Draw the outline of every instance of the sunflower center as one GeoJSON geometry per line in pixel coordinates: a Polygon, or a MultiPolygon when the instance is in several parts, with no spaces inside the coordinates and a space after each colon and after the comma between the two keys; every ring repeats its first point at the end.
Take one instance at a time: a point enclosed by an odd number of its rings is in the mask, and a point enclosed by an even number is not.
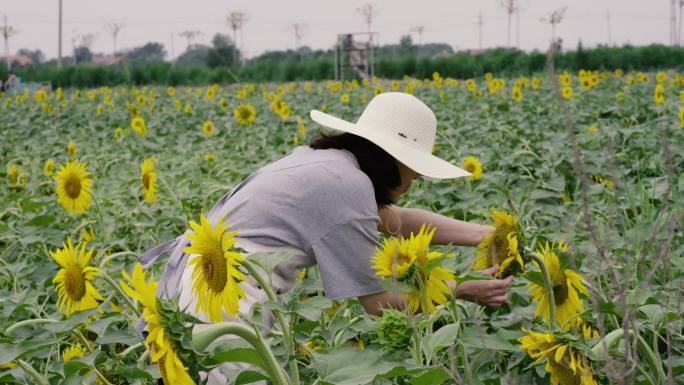
{"type": "Polygon", "coordinates": [[[513,230],[510,226],[502,225],[495,230],[492,241],[492,246],[494,249],[497,263],[502,264],[509,256],[509,243],[507,237],[509,233],[513,231],[513,230]]]}
{"type": "Polygon", "coordinates": [[[217,246],[217,247],[202,254],[201,265],[203,277],[210,290],[216,293],[222,292],[226,285],[228,277],[227,274],[227,262],[221,249],[217,246]]]}
{"type": "Polygon", "coordinates": [[[145,173],[142,177],[142,182],[145,190],[149,190],[150,186],[150,177],[149,173],[145,173]]]}
{"type": "Polygon", "coordinates": [[[246,120],[250,118],[251,116],[251,112],[247,109],[243,109],[240,111],[240,115],[242,119],[246,120]]]}
{"type": "Polygon", "coordinates": [[[465,167],[468,172],[473,173],[475,170],[475,165],[472,163],[467,163],[465,167]]]}
{"type": "Polygon", "coordinates": [[[64,184],[64,188],[67,195],[72,199],[76,199],[80,196],[81,190],[81,179],[76,175],[73,174],[66,177],[64,184]]]}
{"type": "Polygon", "coordinates": [[[86,289],[86,282],[81,267],[77,265],[71,265],[65,268],[64,283],[64,287],[68,295],[72,300],[77,301],[81,299],[85,295],[86,289]]]}
{"type": "Polygon", "coordinates": [[[568,297],[569,289],[566,279],[565,279],[564,274],[559,285],[554,286],[553,291],[555,304],[558,305],[562,304],[566,301],[568,297]]]}

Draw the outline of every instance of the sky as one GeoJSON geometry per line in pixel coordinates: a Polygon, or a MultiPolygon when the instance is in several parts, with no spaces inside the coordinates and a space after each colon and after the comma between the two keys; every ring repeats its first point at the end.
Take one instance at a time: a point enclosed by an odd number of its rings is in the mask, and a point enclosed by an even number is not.
{"type": "MultiPolygon", "coordinates": [[[[301,44],[316,49],[332,48],[338,33],[365,32],[367,28],[364,20],[355,10],[366,3],[372,3],[377,11],[372,23],[372,30],[378,33],[380,44],[397,43],[402,35],[411,34],[415,43],[420,39],[413,27],[423,26],[422,43],[446,43],[457,49],[479,49],[478,14],[482,14],[482,48],[507,46],[507,14],[500,0],[339,0],[255,0],[243,1],[209,0],[63,0],[63,48],[65,57],[70,53],[73,41],[86,34],[96,34],[92,48],[94,52],[112,53],[113,39],[103,26],[109,21],[125,25],[117,37],[117,49],[133,48],[151,41],[162,43],[167,51],[167,58],[179,55],[187,46],[187,40],[178,34],[183,31],[196,30],[203,33],[195,42],[208,44],[215,33],[233,34],[226,22],[226,14],[238,10],[247,14],[242,36],[238,33],[237,40],[247,58],[269,51],[295,48],[295,39],[292,29],[293,22],[306,24],[301,44]]],[[[545,49],[550,41],[551,29],[549,24],[541,20],[557,9],[567,7],[566,14],[556,30],[556,35],[563,39],[565,48],[575,47],[580,39],[584,46],[628,43],[639,45],[670,42],[670,0],[519,0],[519,47],[524,50],[545,49]]],[[[11,54],[20,48],[41,49],[49,59],[57,56],[58,37],[57,30],[58,0],[0,0],[0,27],[4,24],[2,16],[7,15],[8,24],[20,31],[9,40],[11,54]]],[[[517,18],[515,14],[511,21],[511,45],[516,46],[517,18]]]]}

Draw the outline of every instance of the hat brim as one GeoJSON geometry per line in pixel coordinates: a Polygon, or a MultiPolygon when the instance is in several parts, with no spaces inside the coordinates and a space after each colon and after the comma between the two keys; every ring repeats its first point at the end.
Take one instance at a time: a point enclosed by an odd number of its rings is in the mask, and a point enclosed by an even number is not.
{"type": "Polygon", "coordinates": [[[400,140],[382,135],[378,135],[371,127],[364,127],[344,120],[317,110],[311,110],[310,115],[311,119],[323,126],[356,135],[364,138],[374,143],[411,169],[424,176],[437,179],[446,179],[470,176],[471,173],[431,154],[422,151],[406,144],[400,140]]]}

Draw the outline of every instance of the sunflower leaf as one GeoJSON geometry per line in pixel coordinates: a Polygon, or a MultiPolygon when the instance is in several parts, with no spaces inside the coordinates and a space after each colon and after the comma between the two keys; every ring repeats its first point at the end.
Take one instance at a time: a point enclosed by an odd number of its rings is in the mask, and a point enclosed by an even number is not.
{"type": "Polygon", "coordinates": [[[544,280],[543,276],[541,272],[537,270],[533,270],[525,273],[525,278],[531,282],[535,284],[543,287],[544,285],[544,280]]]}

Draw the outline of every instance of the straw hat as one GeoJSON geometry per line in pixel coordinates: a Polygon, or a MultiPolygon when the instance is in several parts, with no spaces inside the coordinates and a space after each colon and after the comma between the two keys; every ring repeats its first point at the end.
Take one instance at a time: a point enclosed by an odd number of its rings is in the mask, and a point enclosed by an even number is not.
{"type": "Polygon", "coordinates": [[[310,115],[311,119],[323,126],[360,136],[376,144],[402,163],[423,176],[440,179],[470,176],[470,173],[432,154],[436,133],[436,118],[431,109],[413,95],[397,92],[390,92],[377,95],[368,104],[356,123],[349,122],[317,110],[311,110],[310,115]]]}

